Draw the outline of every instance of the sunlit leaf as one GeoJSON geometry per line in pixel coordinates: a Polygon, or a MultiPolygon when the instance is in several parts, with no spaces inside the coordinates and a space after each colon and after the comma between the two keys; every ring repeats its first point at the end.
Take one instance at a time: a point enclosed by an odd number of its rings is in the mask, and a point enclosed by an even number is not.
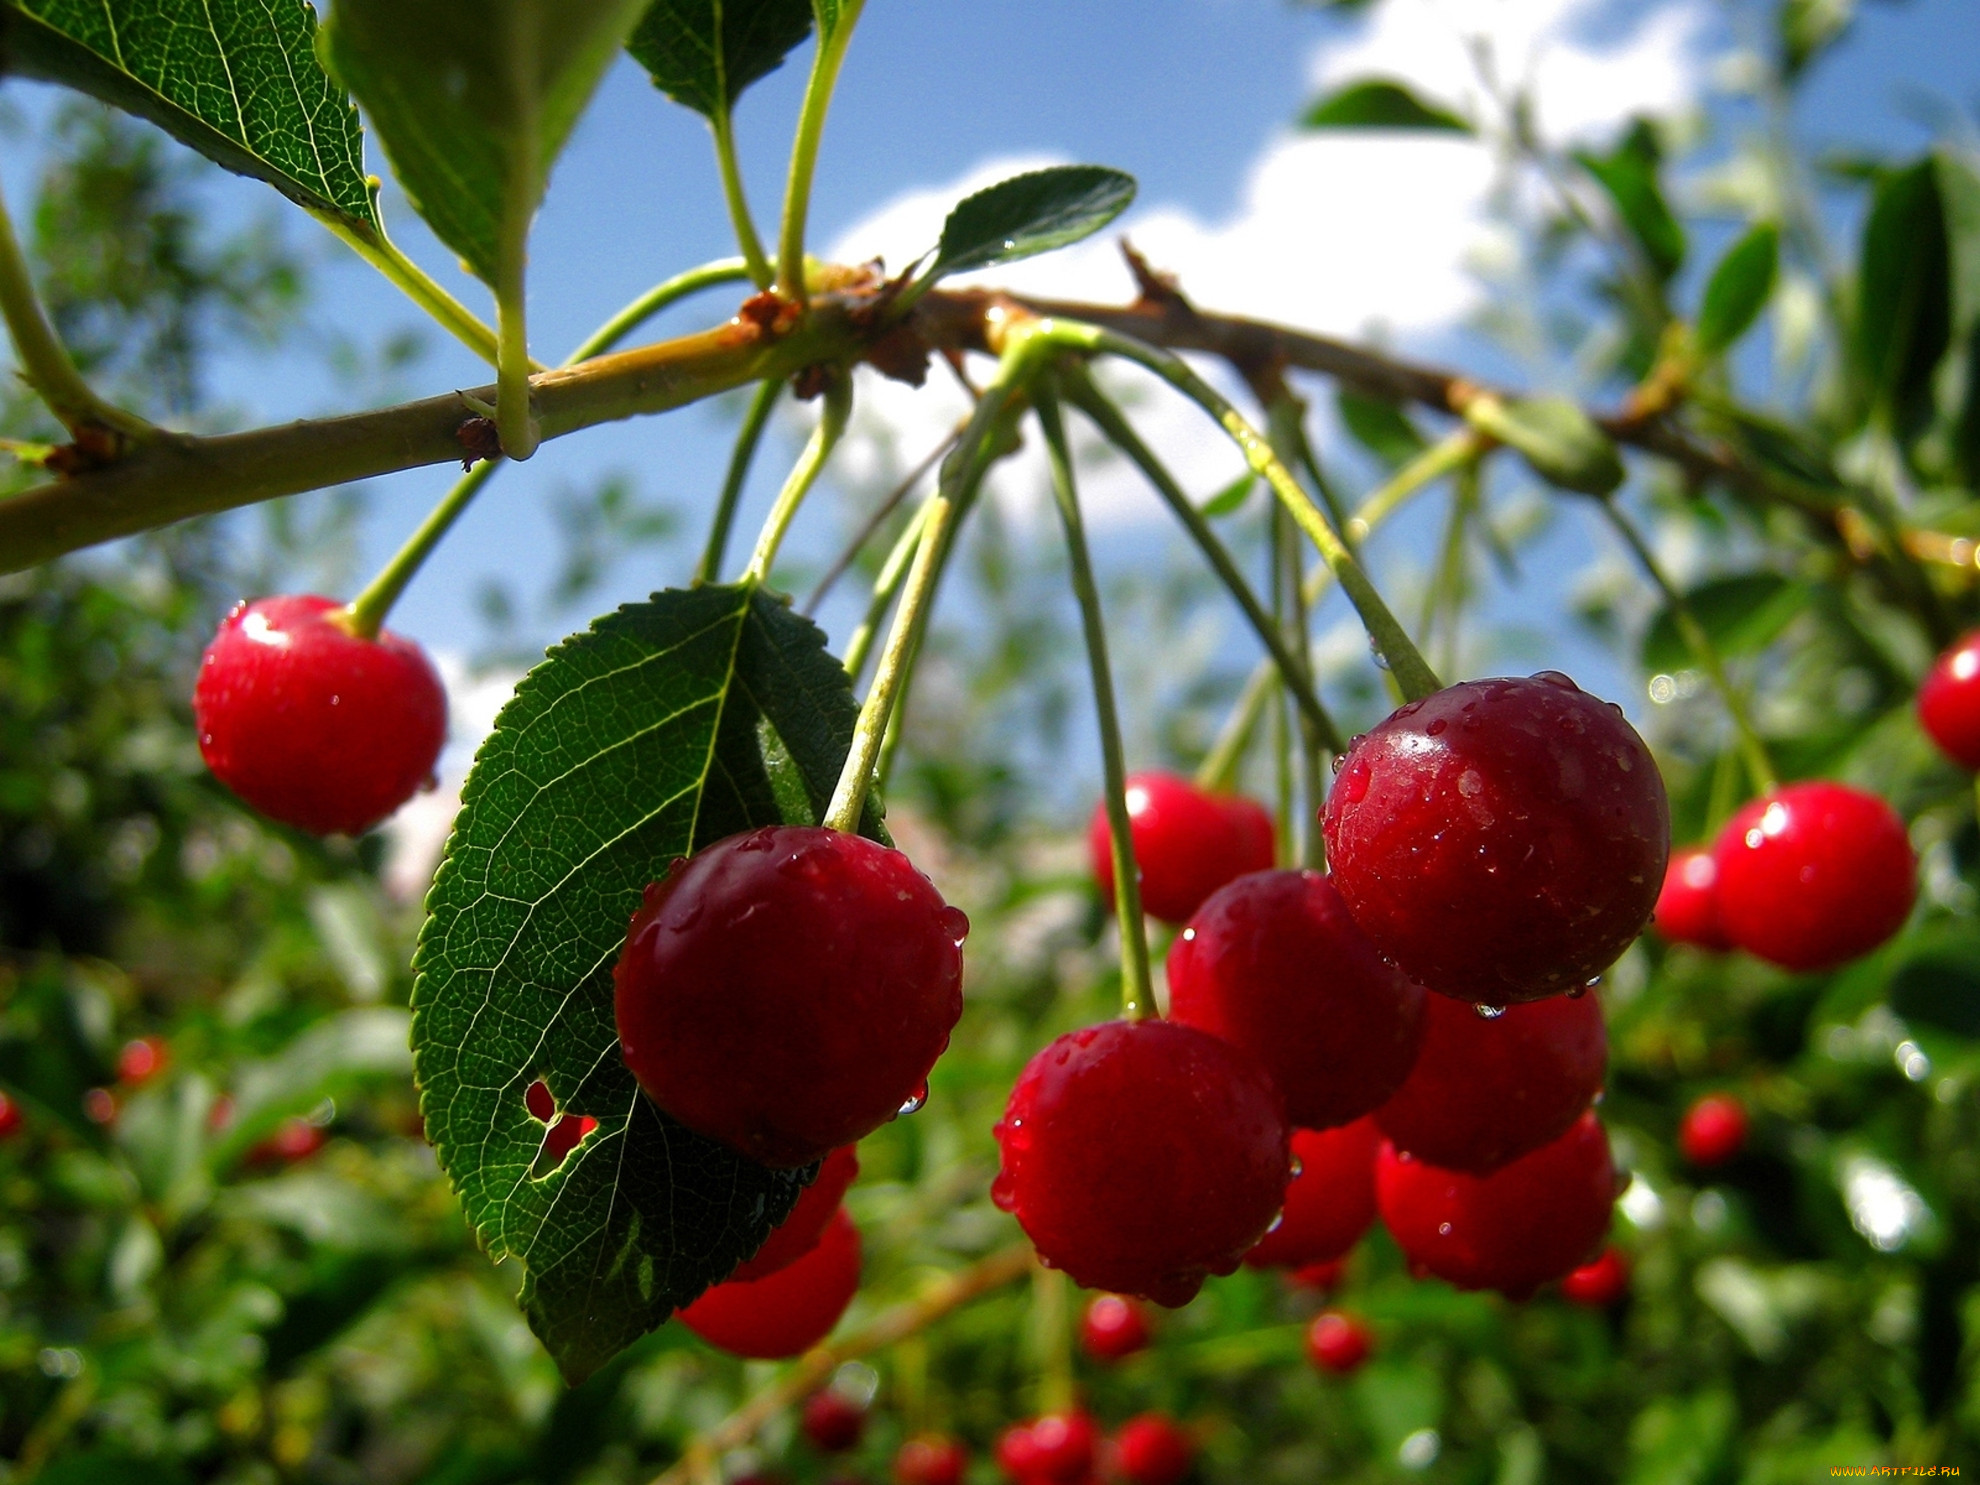
{"type": "Polygon", "coordinates": [[[1427,102],[1403,83],[1386,79],[1364,79],[1349,84],[1313,102],[1301,117],[1301,124],[1308,129],[1398,129],[1471,133],[1471,125],[1457,113],[1443,106],[1427,102]]]}
{"type": "Polygon", "coordinates": [[[1015,176],[963,199],[950,213],[943,227],[938,256],[929,274],[938,277],[1015,261],[1075,243],[1106,226],[1132,203],[1137,188],[1133,178],[1121,172],[1097,166],[1059,166],[1015,176]]]}
{"type": "Polygon", "coordinates": [[[810,34],[814,16],[810,0],[654,0],[626,46],[667,96],[711,119],[728,111],[746,88],[779,68],[787,55],[810,34]]]}
{"type": "Polygon", "coordinates": [[[1727,252],[1715,268],[1704,293],[1697,323],[1698,348],[1708,356],[1721,354],[1741,338],[1757,318],[1772,293],[1778,269],[1779,230],[1770,223],[1760,223],[1749,230],[1727,252]]]}

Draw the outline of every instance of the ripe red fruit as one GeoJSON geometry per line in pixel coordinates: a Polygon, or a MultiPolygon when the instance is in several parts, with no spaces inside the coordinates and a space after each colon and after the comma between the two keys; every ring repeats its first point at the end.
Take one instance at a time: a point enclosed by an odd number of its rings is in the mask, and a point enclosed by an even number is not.
{"type": "Polygon", "coordinates": [[[1718,901],[1718,866],[1711,850],[1696,847],[1674,852],[1669,860],[1665,881],[1656,904],[1653,921],[1658,932],[1668,941],[1721,952],[1733,947],[1720,920],[1718,901]]]}
{"type": "Polygon", "coordinates": [[[1917,693],[1917,713],[1922,728],[1946,756],[1966,770],[1980,770],[1980,630],[1964,635],[1940,656],[1917,693]]]}
{"type": "MultiPolygon", "coordinates": [[[[1158,919],[1178,925],[1188,919],[1210,894],[1238,876],[1274,865],[1273,825],[1270,815],[1249,798],[1213,795],[1176,776],[1158,772],[1134,774],[1127,779],[1126,797],[1144,910],[1158,919]]],[[[1111,906],[1115,887],[1110,831],[1104,800],[1091,818],[1088,841],[1092,867],[1103,901],[1111,906]]]]}
{"type": "Polygon", "coordinates": [[[1356,1317],[1339,1311],[1325,1311],[1316,1317],[1309,1327],[1306,1340],[1307,1354],[1312,1365],[1318,1370],[1339,1375],[1351,1373],[1364,1363],[1372,1349],[1372,1335],[1365,1323],[1356,1317]]]}
{"type": "Polygon", "coordinates": [[[1546,671],[1531,678],[1467,681],[1405,706],[1351,745],[1324,811],[1325,835],[1332,877],[1360,929],[1404,971],[1429,989],[1487,1006],[1529,1001],[1580,988],[1613,962],[1648,922],[1664,877],[1669,833],[1667,800],[1655,761],[1619,709],[1581,691],[1566,676],[1546,671]]]}
{"type": "Polygon", "coordinates": [[[996,1450],[997,1463],[1020,1485],[1083,1485],[1094,1468],[1097,1437],[1093,1419],[1083,1411],[1044,1415],[1027,1423],[1013,1425],[1000,1436],[996,1450]]]}
{"type": "Polygon", "coordinates": [[[1437,1166],[1482,1176],[1556,1139],[1589,1106],[1602,1087],[1606,1067],[1607,1045],[1603,1014],[1595,994],[1509,1006],[1495,1018],[1482,1017],[1473,1007],[1441,997],[1432,998],[1423,1048],[1406,1082],[1373,1118],[1395,1146],[1437,1166]]]}
{"type": "Polygon", "coordinates": [[[1619,1250],[1609,1246],[1595,1260],[1574,1270],[1561,1280],[1562,1295],[1571,1302],[1587,1308],[1605,1309],[1617,1303],[1627,1292],[1629,1280],[1629,1264],[1619,1250]]]}
{"type": "Polygon", "coordinates": [[[1150,1341],[1150,1327],[1142,1307],[1133,1299],[1111,1294],[1097,1296],[1088,1303],[1082,1318],[1080,1335],[1082,1347],[1089,1357],[1104,1362],[1118,1361],[1145,1348],[1150,1341]]]}
{"type": "Polygon", "coordinates": [[[283,1121],[273,1133],[250,1147],[243,1159],[248,1165],[258,1167],[292,1164],[313,1155],[327,1143],[327,1134],[323,1128],[299,1117],[293,1117],[283,1121]]]}
{"type": "Polygon", "coordinates": [[[1167,963],[1171,1017],[1245,1048],[1269,1070],[1285,1097],[1289,1119],[1299,1128],[1326,1129],[1347,1123],[1379,1106],[1407,1078],[1422,1039],[1426,992],[1383,959],[1355,925],[1330,878],[1312,871],[1260,871],[1227,884],[1202,905],[1171,949],[1167,963]]]}
{"type": "Polygon", "coordinates": [[[1359,1240],[1375,1218],[1374,1161],[1381,1137],[1372,1118],[1365,1117],[1335,1130],[1294,1129],[1291,1146],[1296,1172],[1287,1189],[1281,1220],[1244,1256],[1247,1266],[1300,1268],[1341,1259],[1359,1240]]]}
{"type": "Polygon", "coordinates": [[[867,1418],[866,1409],[838,1392],[829,1388],[813,1394],[806,1402],[801,1413],[801,1427],[808,1441],[823,1453],[843,1453],[857,1446],[864,1434],[867,1418]]]}
{"type": "Polygon", "coordinates": [[[1043,1259],[1085,1286],[1146,1297],[1172,1307],[1190,1300],[1209,1273],[1230,1273],[1277,1215],[1289,1177],[1289,1137],[1281,1096],[1255,1058],[1218,1038],[1171,1021],[1112,1022],[1064,1035],[1035,1055],[1020,1076],[996,1131],[1003,1160],[991,1192],[996,1204],[1015,1215],[1043,1259]]]}
{"type": "Polygon", "coordinates": [[[1130,1485],[1177,1485],[1188,1473],[1195,1456],[1195,1444],[1189,1434],[1163,1413],[1151,1412],[1135,1417],[1121,1427],[1113,1441],[1113,1453],[1119,1476],[1130,1485]]]}
{"type": "Polygon", "coordinates": [[[1586,1261],[1608,1228],[1618,1185],[1605,1132],[1591,1111],[1555,1141],[1484,1177],[1442,1169],[1385,1144],[1376,1161],[1379,1211],[1416,1274],[1441,1277],[1461,1289],[1496,1289],[1515,1299],[1526,1299],[1542,1284],[1562,1276],[1586,1261]]]}
{"type": "Polygon", "coordinates": [[[962,1485],[968,1464],[968,1453],[961,1441],[942,1435],[922,1435],[905,1442],[897,1452],[893,1465],[894,1485],[962,1485]]]}
{"type": "Polygon", "coordinates": [[[1287,1274],[1287,1281],[1293,1285],[1326,1293],[1338,1287],[1344,1280],[1348,1261],[1343,1258],[1302,1266],[1287,1274]]]}
{"type": "Polygon", "coordinates": [[[857,1292],[861,1253],[858,1230],[841,1207],[833,1216],[817,1246],[791,1264],[760,1280],[731,1280],[713,1287],[677,1314],[681,1321],[707,1342],[733,1354],[753,1359],[777,1360],[798,1356],[828,1336],[857,1292]]]}
{"type": "Polygon", "coordinates": [[[316,834],[360,834],[392,813],[430,779],[447,731],[447,701],[439,676],[418,644],[385,630],[375,640],[356,637],[335,620],[343,608],[330,598],[308,595],[271,597],[243,603],[227,616],[204,654],[193,698],[201,754],[216,777],[247,803],[272,818],[316,834]]]}
{"type": "Polygon", "coordinates": [[[1739,1154],[1744,1147],[1749,1133],[1749,1117],[1740,1099],[1726,1094],[1711,1094],[1698,1099],[1682,1118],[1679,1133],[1679,1146],[1686,1160],[1700,1168],[1711,1168],[1725,1164],[1739,1154]]]}
{"type": "Polygon", "coordinates": [[[969,925],[904,855],[856,835],[816,827],[774,826],[737,834],[709,846],[648,887],[615,972],[617,1022],[624,1060],[650,1098],[681,1122],[765,1165],[804,1165],[871,1132],[919,1095],[961,1012],[962,941],[969,925]]]}
{"type": "Polygon", "coordinates": [[[169,1051],[164,1039],[154,1036],[129,1040],[120,1051],[117,1063],[117,1075],[120,1082],[133,1086],[143,1083],[162,1070],[169,1062],[169,1051]]]}
{"type": "Polygon", "coordinates": [[[827,1154],[816,1179],[800,1196],[790,1215],[771,1233],[755,1256],[741,1265],[730,1275],[731,1279],[756,1280],[778,1271],[815,1247],[859,1169],[855,1148],[846,1146],[827,1154]]]}
{"type": "Polygon", "coordinates": [[[1715,846],[1720,917],[1726,935],[1735,946],[1786,969],[1803,972],[1832,968],[1877,948],[1903,926],[1916,895],[1916,862],[1902,818],[1878,797],[1831,781],[1809,781],[1788,786],[1746,805],[1728,823],[1715,846]]]}
{"type": "Polygon", "coordinates": [[[0,1139],[9,1138],[20,1130],[23,1120],[23,1116],[19,1105],[10,1097],[4,1093],[0,1093],[0,1139]]]}

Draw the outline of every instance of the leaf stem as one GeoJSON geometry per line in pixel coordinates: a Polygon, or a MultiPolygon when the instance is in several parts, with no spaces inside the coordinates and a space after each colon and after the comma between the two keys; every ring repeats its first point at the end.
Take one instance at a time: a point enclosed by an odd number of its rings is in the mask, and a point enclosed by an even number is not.
{"type": "Polygon", "coordinates": [[[780,231],[777,271],[777,290],[785,299],[801,303],[807,298],[804,252],[809,200],[824,126],[836,82],[864,0],[841,0],[837,22],[828,27],[820,15],[817,43],[791,154],[780,231]]]}
{"type": "Polygon", "coordinates": [[[843,663],[847,674],[856,681],[862,672],[880,623],[897,592],[920,542],[921,533],[930,517],[937,495],[919,507],[890,550],[875,580],[867,612],[848,643],[843,663]]]}
{"type": "Polygon", "coordinates": [[[725,284],[749,281],[749,272],[743,260],[725,257],[685,271],[659,283],[633,300],[594,330],[562,363],[569,366],[611,350],[642,324],[679,301],[696,293],[725,284]]]}
{"type": "Polygon", "coordinates": [[[956,444],[969,423],[966,417],[906,475],[873,511],[824,574],[800,610],[807,616],[813,616],[831,589],[857,559],[859,553],[925,476],[933,470],[956,444]]]}
{"type": "Polygon", "coordinates": [[[506,456],[519,462],[532,457],[542,437],[532,406],[530,380],[532,365],[528,354],[526,286],[528,216],[513,199],[505,207],[504,239],[501,245],[497,290],[497,392],[494,414],[502,450],[506,456]]]}
{"type": "Polygon", "coordinates": [[[1480,456],[1491,447],[1491,440],[1467,425],[1429,447],[1395,472],[1390,479],[1373,491],[1346,524],[1345,533],[1358,544],[1405,501],[1436,480],[1480,456]]]}
{"type": "Polygon", "coordinates": [[[782,541],[803,500],[812,488],[850,419],[853,386],[849,372],[839,369],[831,376],[824,394],[822,415],[767,516],[743,580],[765,582],[782,541]]]}
{"type": "Polygon", "coordinates": [[[781,380],[767,380],[759,384],[739,429],[695,579],[699,583],[713,583],[719,579],[735,515],[765,428],[783,387],[781,380]]]}
{"type": "Polygon", "coordinates": [[[372,192],[376,235],[361,230],[330,211],[311,211],[311,215],[404,294],[439,325],[491,366],[499,361],[497,333],[407,257],[387,235],[377,211],[377,189],[372,192]]]}
{"type": "Polygon", "coordinates": [[[402,547],[345,610],[345,627],[359,638],[376,639],[392,606],[454,523],[503,463],[499,458],[481,462],[461,477],[426,517],[402,547]]]}
{"type": "Polygon", "coordinates": [[[759,289],[767,289],[773,281],[774,271],[766,256],[751,215],[735,148],[730,108],[723,106],[709,117],[726,205],[737,240],[747,267],[748,279],[759,289]]]}

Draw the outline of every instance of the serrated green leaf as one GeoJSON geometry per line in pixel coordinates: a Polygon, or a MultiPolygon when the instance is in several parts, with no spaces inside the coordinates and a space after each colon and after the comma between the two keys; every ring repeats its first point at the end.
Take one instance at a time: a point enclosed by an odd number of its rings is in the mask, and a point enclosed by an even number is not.
{"type": "Polygon", "coordinates": [[[434,231],[484,282],[498,283],[505,253],[518,254],[556,158],[601,78],[638,21],[646,0],[340,0],[318,37],[321,55],[366,111],[407,196],[434,231]]]}
{"type": "Polygon", "coordinates": [[[744,89],[779,68],[786,56],[809,36],[814,18],[810,0],[654,0],[626,47],[668,97],[712,119],[729,111],[744,89]]]}
{"type": "Polygon", "coordinates": [[[1337,393],[1337,404],[1344,428],[1354,440],[1390,468],[1398,468],[1427,448],[1427,441],[1398,403],[1357,394],[1343,387],[1337,393]]]}
{"type": "Polygon", "coordinates": [[[1468,422],[1519,453],[1542,479],[1561,488],[1598,496],[1607,495],[1621,485],[1626,473],[1614,442],[1573,402],[1556,396],[1503,401],[1482,397],[1465,410],[1468,422]]]}
{"type": "Polygon", "coordinates": [[[1663,150],[1651,121],[1638,117],[1607,156],[1578,151],[1574,159],[1604,188],[1622,223],[1660,282],[1668,282],[1683,265],[1687,246],[1684,231],[1668,205],[1659,177],[1663,150]]]}
{"type": "Polygon", "coordinates": [[[935,278],[1010,262],[1067,246],[1103,228],[1130,205],[1137,190],[1135,179],[1121,172],[1098,166],[1060,166],[1015,176],[968,197],[952,210],[945,221],[937,258],[928,275],[935,278]]]}
{"type": "Polygon", "coordinates": [[[616,612],[556,648],[519,686],[478,755],[429,905],[415,966],[413,1045],[427,1131],[487,1252],[525,1264],[521,1301],[531,1325],[569,1379],[580,1379],[746,1259],[787,1211],[811,1173],[767,1170],[674,1122],[641,1094],[619,1056],[611,973],[645,886],[694,849],[753,825],[819,818],[847,752],[857,711],[847,678],[814,625],[750,584],[665,592],[616,612]],[[555,1171],[532,1176],[545,1128],[526,1111],[525,1090],[541,1076],[564,1111],[592,1115],[600,1125],[555,1171]]]}
{"type": "Polygon", "coordinates": [[[1754,323],[1773,291],[1778,269],[1779,230],[1771,223],[1760,223],[1751,228],[1728,250],[1714,270],[1703,296],[1697,323],[1698,348],[1707,356],[1717,356],[1737,342],[1754,323]]]}
{"type": "Polygon", "coordinates": [[[1402,82],[1377,78],[1355,81],[1313,102],[1301,117],[1300,124],[1307,129],[1376,128],[1472,133],[1471,124],[1447,107],[1425,101],[1402,82]]]}
{"type": "Polygon", "coordinates": [[[375,231],[376,219],[364,168],[360,122],[348,97],[320,68],[315,53],[316,13],[304,0],[0,0],[0,71],[62,84],[148,120],[228,170],[265,181],[305,208],[335,216],[358,231],[375,231]]]}
{"type": "Polygon", "coordinates": [[[1951,274],[1946,229],[1934,157],[1928,156],[1887,175],[1878,184],[1864,228],[1859,268],[1855,362],[1869,398],[1902,437],[1914,436],[1931,414],[1931,378],[1950,341],[1951,274]]]}
{"type": "MultiPolygon", "coordinates": [[[[1712,579],[1686,592],[1686,604],[1722,658],[1734,658],[1758,652],[1776,639],[1807,603],[1807,590],[1801,585],[1772,572],[1755,572],[1712,579]]],[[[1674,612],[1666,607],[1655,616],[1644,637],[1641,653],[1642,665],[1650,672],[1671,672],[1696,667],[1697,659],[1681,634],[1674,612]]]]}
{"type": "Polygon", "coordinates": [[[1202,504],[1200,513],[1209,518],[1215,518],[1230,514],[1241,508],[1249,497],[1256,483],[1256,475],[1248,471],[1236,478],[1202,504]]]}

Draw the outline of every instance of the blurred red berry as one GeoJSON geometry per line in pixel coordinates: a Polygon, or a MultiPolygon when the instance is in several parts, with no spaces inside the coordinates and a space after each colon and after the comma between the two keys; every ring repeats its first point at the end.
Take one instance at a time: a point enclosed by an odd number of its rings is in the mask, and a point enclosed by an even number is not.
{"type": "Polygon", "coordinates": [[[162,1038],[150,1036],[129,1041],[121,1048],[117,1062],[117,1078],[122,1083],[132,1087],[141,1084],[163,1070],[170,1058],[166,1042],[162,1038]]]}
{"type": "Polygon", "coordinates": [[[801,1416],[802,1431],[813,1447],[824,1453],[843,1453],[857,1446],[864,1434],[867,1418],[866,1409],[839,1392],[829,1388],[812,1395],[805,1403],[801,1416]]]}
{"type": "Polygon", "coordinates": [[[1322,1371],[1339,1375],[1351,1373],[1364,1363],[1371,1351],[1372,1337],[1365,1323],[1356,1317],[1339,1311],[1324,1311],[1311,1322],[1306,1338],[1307,1354],[1312,1365],[1322,1371]]]}
{"type": "Polygon", "coordinates": [[[1113,1455],[1118,1472],[1127,1485],[1177,1485],[1188,1473],[1195,1455],[1195,1445],[1189,1434],[1164,1414],[1152,1411],[1138,1416],[1122,1426],[1113,1440],[1113,1455]]]}
{"type": "Polygon", "coordinates": [[[327,1142],[326,1131],[304,1118],[293,1117],[283,1121],[273,1133],[250,1148],[245,1158],[250,1165],[261,1166],[294,1163],[313,1154],[327,1142]]]}
{"type": "Polygon", "coordinates": [[[21,1127],[23,1117],[19,1105],[4,1092],[0,1092],[0,1139],[8,1138],[18,1132],[21,1127]]]}
{"type": "Polygon", "coordinates": [[[1132,1298],[1109,1294],[1095,1297],[1087,1305],[1082,1318],[1080,1335],[1082,1347],[1089,1357],[1104,1362],[1118,1361],[1145,1348],[1150,1341],[1150,1329],[1144,1309],[1132,1298]]]}
{"type": "Polygon", "coordinates": [[[968,1452],[960,1441],[944,1435],[922,1435],[904,1442],[895,1456],[893,1470],[895,1485],[962,1485],[968,1464],[968,1452]]]}
{"type": "Polygon", "coordinates": [[[1917,716],[1925,732],[1948,758],[1966,770],[1980,770],[1980,630],[1966,634],[1940,656],[1917,693],[1917,716]]]}
{"type": "Polygon", "coordinates": [[[109,1089],[98,1087],[86,1090],[82,1098],[82,1107],[85,1117],[93,1123],[106,1127],[114,1123],[118,1113],[118,1104],[115,1096],[109,1089]]]}
{"type": "Polygon", "coordinates": [[[1720,919],[1718,900],[1718,869],[1715,856],[1709,848],[1697,847],[1673,851],[1653,916],[1653,926],[1667,940],[1721,953],[1733,947],[1720,919]]]}
{"type": "Polygon", "coordinates": [[[1619,1250],[1609,1246],[1598,1258],[1568,1274],[1561,1282],[1562,1295],[1571,1302],[1588,1308],[1605,1309],[1617,1303],[1626,1294],[1629,1283],[1629,1264],[1619,1250]]]}
{"type": "Polygon", "coordinates": [[[1343,1258],[1330,1261],[1311,1264],[1292,1270],[1286,1277],[1288,1282],[1299,1287],[1311,1289],[1325,1293],[1338,1287],[1343,1282],[1347,1267],[1347,1260],[1343,1258]]]}
{"type": "Polygon", "coordinates": [[[1743,1150],[1749,1133],[1749,1118],[1741,1100],[1729,1094],[1714,1094],[1699,1098],[1684,1115],[1679,1132],[1679,1146],[1686,1160],[1699,1168],[1713,1168],[1727,1163],[1743,1150]]]}

